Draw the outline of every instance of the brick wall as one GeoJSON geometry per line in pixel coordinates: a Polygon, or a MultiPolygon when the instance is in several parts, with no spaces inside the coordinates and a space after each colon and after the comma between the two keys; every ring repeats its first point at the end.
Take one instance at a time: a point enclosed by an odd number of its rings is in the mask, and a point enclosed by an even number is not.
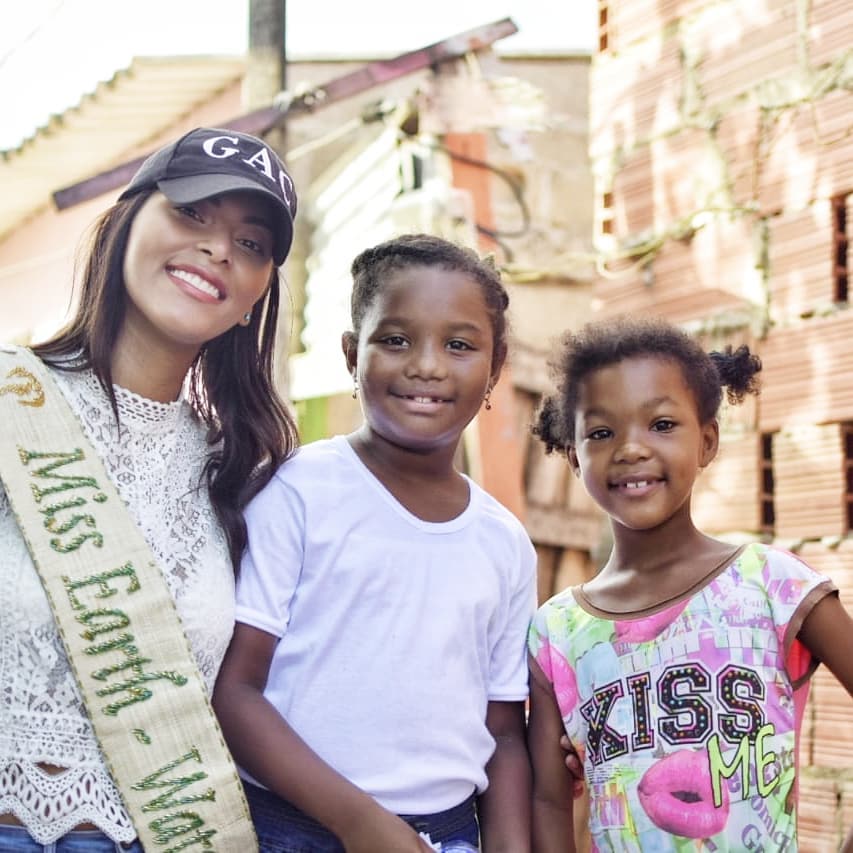
{"type": "MultiPolygon", "coordinates": [[[[853,541],[850,536],[853,453],[853,314],[850,310],[847,246],[853,231],[853,6],[843,0],[713,0],[633,0],[629,3],[599,1],[600,45],[592,65],[590,147],[595,184],[595,237],[605,273],[594,283],[593,300],[599,315],[643,312],[662,315],[701,334],[705,343],[746,340],[764,359],[763,391],[757,402],[724,413],[719,457],[699,478],[693,503],[698,524],[712,533],[769,539],[795,551],[838,583],[844,604],[853,612],[853,541]]],[[[802,851],[833,851],[853,821],[853,702],[828,672],[819,669],[813,681],[801,743],[800,823],[802,851]]]]}

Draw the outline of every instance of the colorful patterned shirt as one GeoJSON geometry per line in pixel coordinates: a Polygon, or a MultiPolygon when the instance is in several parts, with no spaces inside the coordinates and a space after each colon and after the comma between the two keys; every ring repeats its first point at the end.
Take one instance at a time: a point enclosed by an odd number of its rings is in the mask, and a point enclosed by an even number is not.
{"type": "Polygon", "coordinates": [[[529,650],[553,687],[567,733],[582,755],[590,797],[590,828],[595,851],[673,851],[796,850],[796,750],[808,679],[817,664],[796,638],[806,616],[821,599],[835,590],[833,583],[788,552],[758,543],[749,545],[679,601],[631,614],[614,614],[596,609],[577,587],[556,595],[539,609],[529,632],[529,650]]]}

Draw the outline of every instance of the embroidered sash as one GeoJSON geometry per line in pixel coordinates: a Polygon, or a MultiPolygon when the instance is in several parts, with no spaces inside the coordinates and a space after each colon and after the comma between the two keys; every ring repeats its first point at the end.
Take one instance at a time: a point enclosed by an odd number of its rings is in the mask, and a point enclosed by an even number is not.
{"type": "Polygon", "coordinates": [[[77,420],[40,359],[26,348],[0,348],[0,477],[44,587],[104,758],[147,852],[172,853],[186,848],[246,853],[258,850],[240,780],[216,721],[167,584],[150,551],[77,420]]]}

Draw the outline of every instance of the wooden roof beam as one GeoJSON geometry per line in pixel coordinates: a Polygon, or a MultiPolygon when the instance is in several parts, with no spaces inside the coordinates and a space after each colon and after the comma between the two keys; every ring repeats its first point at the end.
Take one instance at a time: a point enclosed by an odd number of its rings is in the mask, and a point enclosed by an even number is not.
{"type": "MultiPolygon", "coordinates": [[[[371,62],[358,69],[298,95],[223,122],[222,127],[262,136],[284,119],[310,112],[422,69],[458,59],[469,53],[486,49],[496,41],[516,33],[518,28],[510,18],[503,19],[472,29],[425,47],[389,59],[371,62]]],[[[61,210],[89,200],[126,184],[145,159],[144,155],[89,178],[54,192],[53,197],[56,207],[61,210]]]]}

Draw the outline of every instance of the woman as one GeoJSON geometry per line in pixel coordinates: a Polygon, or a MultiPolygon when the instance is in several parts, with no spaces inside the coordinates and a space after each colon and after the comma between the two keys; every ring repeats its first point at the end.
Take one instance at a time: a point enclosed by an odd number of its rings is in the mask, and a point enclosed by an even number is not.
{"type": "MultiPolygon", "coordinates": [[[[149,157],[116,202],[98,221],[84,270],[79,302],[71,322],[52,339],[33,348],[38,360],[0,373],[0,403],[16,416],[22,387],[44,387],[50,405],[69,406],[120,498],[109,502],[106,486],[88,500],[75,492],[96,479],[71,470],[87,453],[31,453],[29,476],[42,478],[29,489],[13,489],[6,474],[0,492],[0,789],[0,850],[142,850],[139,815],[132,817],[124,805],[134,792],[116,787],[121,746],[112,758],[99,726],[110,723],[124,737],[130,716],[183,693],[176,687],[194,679],[178,668],[158,669],[144,655],[163,640],[186,647],[177,619],[143,641],[138,618],[133,636],[126,624],[137,596],[116,608],[118,585],[101,572],[78,582],[61,577],[68,592],[67,614],[45,590],[42,557],[33,560],[34,536],[21,531],[31,490],[53,551],[93,560],[101,557],[100,531],[132,522],[133,532],[112,537],[119,549],[137,534],[158,580],[145,581],[146,592],[165,578],[165,601],[147,608],[168,620],[173,600],[192,653],[186,655],[201,690],[194,707],[209,715],[207,699],[233,629],[234,567],[247,539],[241,510],[295,446],[295,425],[273,386],[272,365],[279,296],[279,269],[291,246],[296,200],[291,180],[277,155],[258,138],[228,130],[197,128],[149,157]],[[83,655],[72,667],[67,652],[70,633],[84,638],[94,668],[83,655]],[[104,506],[124,503],[121,520],[96,521],[104,506]],[[95,692],[74,677],[93,673],[95,692]],[[87,630],[59,630],[65,618],[87,630]],[[94,598],[84,605],[83,592],[93,590],[94,598]],[[89,693],[105,698],[93,707],[89,693]]],[[[144,793],[155,837],[182,839],[220,830],[190,825],[212,794],[183,790],[190,780],[207,780],[207,766],[191,775],[176,767],[184,758],[160,765],[131,788],[144,793]]],[[[132,728],[144,762],[158,745],[162,722],[132,728]]],[[[26,441],[4,429],[0,445],[25,459],[26,441]]],[[[212,716],[191,723],[216,732],[212,716]]]]}

